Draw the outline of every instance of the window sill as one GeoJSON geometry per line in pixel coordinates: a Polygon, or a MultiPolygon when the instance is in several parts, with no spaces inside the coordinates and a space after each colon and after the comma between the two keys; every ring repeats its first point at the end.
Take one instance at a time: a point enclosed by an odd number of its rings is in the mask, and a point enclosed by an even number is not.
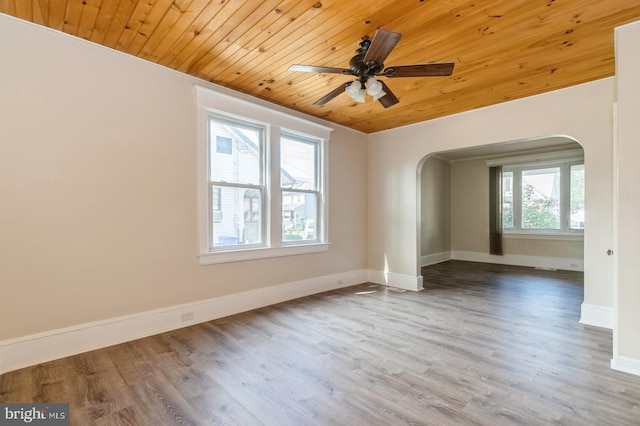
{"type": "Polygon", "coordinates": [[[293,245],[274,248],[265,248],[243,249],[204,253],[198,256],[200,265],[206,265],[226,263],[287,256],[315,253],[328,251],[330,243],[314,243],[316,244],[293,245]]]}
{"type": "Polygon", "coordinates": [[[569,241],[584,241],[584,234],[582,233],[551,232],[537,232],[533,233],[515,232],[503,232],[503,238],[510,239],[529,239],[546,240],[569,241]]]}

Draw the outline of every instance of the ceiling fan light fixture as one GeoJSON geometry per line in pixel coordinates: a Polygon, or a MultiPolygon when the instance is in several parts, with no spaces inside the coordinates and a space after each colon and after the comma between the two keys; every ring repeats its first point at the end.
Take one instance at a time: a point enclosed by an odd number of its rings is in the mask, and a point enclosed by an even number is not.
{"type": "Polygon", "coordinates": [[[372,76],[368,77],[366,85],[368,94],[372,96],[376,99],[378,99],[380,92],[384,93],[382,84],[378,81],[372,76]]]}
{"type": "Polygon", "coordinates": [[[375,95],[373,95],[374,100],[378,100],[386,95],[387,93],[382,90],[381,90],[375,95]]]}
{"type": "Polygon", "coordinates": [[[352,100],[361,103],[365,103],[365,90],[362,84],[359,80],[357,80],[347,86],[345,90],[352,100]]]}

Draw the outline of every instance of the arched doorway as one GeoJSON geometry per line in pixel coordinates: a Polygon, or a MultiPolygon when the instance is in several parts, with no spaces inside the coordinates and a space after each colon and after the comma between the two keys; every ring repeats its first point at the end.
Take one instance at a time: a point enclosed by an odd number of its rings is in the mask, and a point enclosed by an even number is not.
{"type": "Polygon", "coordinates": [[[450,259],[455,259],[545,268],[582,271],[584,262],[584,172],[583,149],[576,140],[567,136],[550,136],[530,140],[503,143],[436,153],[425,158],[419,165],[419,179],[418,202],[419,210],[418,260],[420,267],[450,259]],[[488,168],[491,163],[504,164],[503,193],[503,218],[506,223],[503,238],[504,256],[489,255],[489,207],[488,168]],[[514,195],[519,201],[514,205],[514,195]]]}

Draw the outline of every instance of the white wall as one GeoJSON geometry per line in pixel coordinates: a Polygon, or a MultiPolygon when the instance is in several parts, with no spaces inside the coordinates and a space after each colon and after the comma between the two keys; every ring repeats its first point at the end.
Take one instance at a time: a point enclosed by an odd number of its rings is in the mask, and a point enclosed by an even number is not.
{"type": "Polygon", "coordinates": [[[72,37],[0,15],[0,125],[0,357],[3,341],[53,330],[233,294],[361,270],[366,267],[366,217],[367,199],[367,137],[361,133],[319,121],[334,128],[329,146],[329,187],[330,249],[323,253],[205,266],[198,265],[197,204],[197,117],[194,83],[225,91],[202,81],[72,37]]]}
{"type": "Polygon", "coordinates": [[[640,21],[617,29],[616,34],[617,113],[617,169],[619,182],[617,195],[618,215],[617,227],[618,235],[618,242],[614,257],[617,262],[617,271],[616,318],[614,338],[614,355],[612,367],[640,375],[640,335],[638,326],[640,322],[640,274],[638,270],[638,258],[640,253],[640,169],[637,164],[640,157],[640,54],[638,48],[640,44],[640,21]]]}
{"type": "Polygon", "coordinates": [[[369,136],[369,234],[367,262],[370,270],[386,270],[392,276],[419,277],[417,228],[419,209],[416,205],[418,180],[416,171],[424,157],[430,154],[454,149],[561,134],[569,136],[580,142],[585,151],[586,187],[586,223],[584,248],[585,274],[585,304],[610,309],[612,305],[611,259],[605,254],[612,240],[612,128],[611,123],[614,88],[613,78],[609,78],[565,89],[374,134],[369,136]]]}
{"type": "Polygon", "coordinates": [[[451,211],[452,217],[451,226],[452,250],[460,251],[489,253],[489,172],[485,160],[455,161],[451,166],[451,211]]]}

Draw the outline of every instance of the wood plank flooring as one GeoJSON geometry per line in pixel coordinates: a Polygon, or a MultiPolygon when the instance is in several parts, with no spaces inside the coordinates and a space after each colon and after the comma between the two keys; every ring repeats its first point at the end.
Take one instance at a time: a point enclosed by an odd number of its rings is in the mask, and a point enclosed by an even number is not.
{"type": "Polygon", "coordinates": [[[578,324],[583,293],[581,273],[539,271],[529,268],[451,261],[423,269],[425,292],[404,292],[369,283],[313,296],[0,375],[0,402],[70,402],[71,425],[558,425],[640,425],[640,378],[610,369],[612,331],[578,324]]]}

